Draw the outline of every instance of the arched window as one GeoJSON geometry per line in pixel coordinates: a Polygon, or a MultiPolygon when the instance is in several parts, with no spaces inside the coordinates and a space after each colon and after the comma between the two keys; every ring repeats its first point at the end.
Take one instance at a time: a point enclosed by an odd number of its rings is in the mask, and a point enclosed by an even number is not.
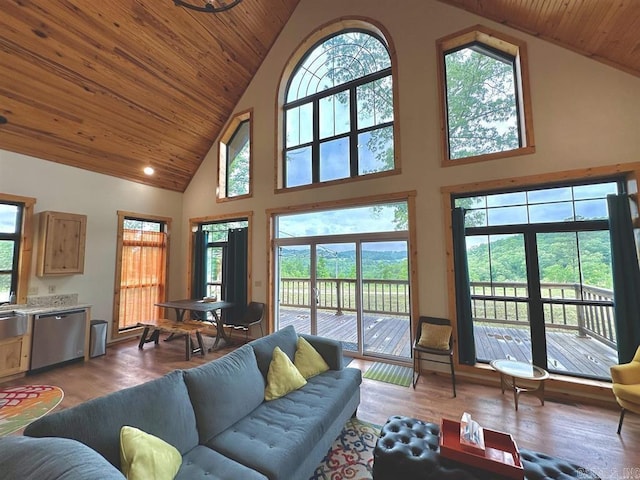
{"type": "Polygon", "coordinates": [[[317,42],[302,56],[289,77],[284,97],[281,187],[289,188],[353,178],[395,169],[394,142],[394,117],[392,67],[388,44],[382,35],[359,28],[351,28],[326,36],[317,42]]]}

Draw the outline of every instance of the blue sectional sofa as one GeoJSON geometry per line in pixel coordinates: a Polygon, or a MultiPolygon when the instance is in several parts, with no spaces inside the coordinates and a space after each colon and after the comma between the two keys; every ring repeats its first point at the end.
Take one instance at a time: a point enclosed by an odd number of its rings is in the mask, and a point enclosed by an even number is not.
{"type": "Polygon", "coordinates": [[[119,436],[122,425],[130,425],[153,435],[176,447],[182,456],[182,464],[175,479],[240,480],[304,480],[310,477],[349,418],[355,414],[360,401],[361,371],[342,367],[342,346],[333,340],[314,336],[302,335],[324,358],[331,370],[309,379],[306,385],[278,399],[266,402],[264,398],[266,379],[274,347],[279,346],[293,362],[298,336],[292,326],[252,342],[216,360],[192,369],[174,371],[161,378],[99,398],[44,417],[27,426],[24,437],[17,436],[0,439],[0,474],[3,478],[84,480],[120,478],[119,436]]]}

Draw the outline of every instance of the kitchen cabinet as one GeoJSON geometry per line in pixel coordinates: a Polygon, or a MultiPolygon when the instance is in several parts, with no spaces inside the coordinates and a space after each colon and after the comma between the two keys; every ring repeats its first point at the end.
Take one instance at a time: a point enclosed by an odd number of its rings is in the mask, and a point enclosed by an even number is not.
{"type": "Polygon", "coordinates": [[[29,339],[26,335],[0,341],[0,378],[28,371],[30,347],[29,343],[29,339]]]}
{"type": "Polygon", "coordinates": [[[18,335],[7,337],[0,335],[0,378],[26,372],[29,368],[31,345],[31,319],[24,317],[26,328],[20,331],[18,335]]]}
{"type": "Polygon", "coordinates": [[[37,276],[81,274],[84,272],[84,262],[87,216],[60,212],[46,211],[40,213],[40,223],[37,271],[37,276]]]}

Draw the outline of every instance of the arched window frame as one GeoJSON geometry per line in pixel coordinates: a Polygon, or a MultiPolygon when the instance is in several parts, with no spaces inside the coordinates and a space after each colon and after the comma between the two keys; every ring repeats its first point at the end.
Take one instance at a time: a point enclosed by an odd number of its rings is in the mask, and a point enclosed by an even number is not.
{"type": "MultiPolygon", "coordinates": [[[[276,133],[275,178],[275,193],[287,192],[301,189],[305,189],[394,175],[401,173],[398,110],[397,65],[395,49],[391,38],[386,29],[372,20],[360,17],[348,17],[326,24],[308,36],[300,45],[286,63],[281,79],[277,95],[276,123],[277,127],[276,133]],[[285,187],[285,114],[284,109],[290,81],[299,65],[314,48],[329,38],[350,31],[362,31],[376,37],[386,46],[391,63],[390,74],[392,81],[393,107],[393,120],[391,124],[393,131],[394,164],[392,168],[384,171],[352,176],[338,179],[312,183],[291,187],[285,187]]],[[[352,128],[352,132],[358,132],[357,128],[352,128]]],[[[318,138],[313,139],[317,142],[318,138]]]]}

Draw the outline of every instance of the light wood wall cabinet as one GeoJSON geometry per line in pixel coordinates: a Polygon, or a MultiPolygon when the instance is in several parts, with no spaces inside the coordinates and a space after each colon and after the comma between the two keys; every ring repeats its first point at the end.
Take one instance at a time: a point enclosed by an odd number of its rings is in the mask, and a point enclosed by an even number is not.
{"type": "Polygon", "coordinates": [[[37,276],[81,274],[84,272],[84,260],[86,233],[86,216],[82,215],[49,211],[40,213],[40,224],[38,254],[37,276]]]}
{"type": "Polygon", "coordinates": [[[28,371],[30,362],[31,341],[32,319],[30,315],[26,320],[26,330],[22,335],[14,336],[0,340],[0,379],[5,380],[5,377],[13,376],[19,374],[21,376],[28,371]]]}

